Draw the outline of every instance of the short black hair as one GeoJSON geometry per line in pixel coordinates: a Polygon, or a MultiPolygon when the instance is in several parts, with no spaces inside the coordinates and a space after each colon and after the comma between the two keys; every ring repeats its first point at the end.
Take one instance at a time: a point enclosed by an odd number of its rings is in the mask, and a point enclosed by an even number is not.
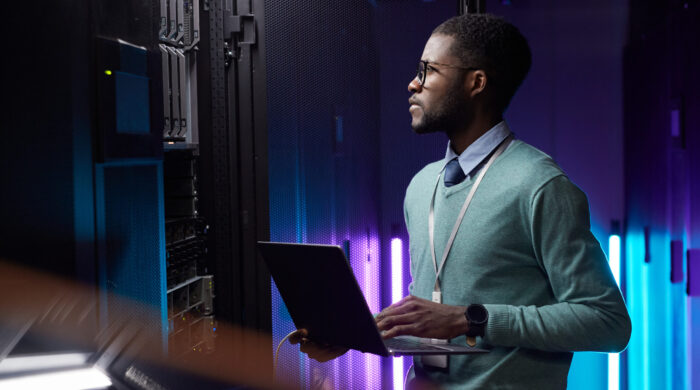
{"type": "Polygon", "coordinates": [[[515,93],[525,78],[531,66],[531,52],[527,40],[516,27],[499,17],[489,14],[466,14],[448,19],[437,27],[432,34],[440,34],[454,37],[455,41],[451,47],[452,54],[459,58],[463,66],[480,68],[484,70],[495,91],[495,99],[494,103],[501,112],[505,111],[515,93]]]}

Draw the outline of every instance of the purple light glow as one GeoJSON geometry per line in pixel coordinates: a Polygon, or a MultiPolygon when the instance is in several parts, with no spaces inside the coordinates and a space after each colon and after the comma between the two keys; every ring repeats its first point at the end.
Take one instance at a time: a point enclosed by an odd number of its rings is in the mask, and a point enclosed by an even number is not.
{"type": "Polygon", "coordinates": [[[395,303],[403,297],[403,282],[402,277],[403,271],[402,240],[399,238],[393,238],[391,241],[391,264],[392,286],[391,284],[392,292],[391,296],[392,298],[392,303],[395,303]]]}
{"type": "MultiPolygon", "coordinates": [[[[379,258],[380,253],[379,248],[379,241],[377,237],[373,235],[368,231],[366,238],[364,254],[361,261],[362,262],[363,280],[362,282],[364,295],[371,312],[375,313],[379,312],[380,307],[379,275],[380,277],[379,258]]],[[[381,380],[380,369],[380,361],[378,356],[370,355],[363,355],[365,365],[366,385],[370,388],[378,388],[381,380]]]]}
{"type": "Polygon", "coordinates": [[[681,135],[681,131],[680,129],[681,125],[680,114],[680,110],[676,108],[671,110],[671,136],[675,137],[679,137],[681,135]]]}
{"type": "MultiPolygon", "coordinates": [[[[391,241],[391,273],[392,277],[391,290],[392,303],[396,303],[402,298],[403,292],[403,282],[402,277],[403,271],[402,240],[399,238],[393,238],[391,241]]],[[[395,357],[393,360],[393,390],[403,390],[403,378],[404,372],[403,361],[403,357],[395,357]]]]}
{"type": "Polygon", "coordinates": [[[688,275],[687,284],[687,294],[692,297],[700,296],[700,249],[689,249],[687,252],[687,271],[688,275]]]}

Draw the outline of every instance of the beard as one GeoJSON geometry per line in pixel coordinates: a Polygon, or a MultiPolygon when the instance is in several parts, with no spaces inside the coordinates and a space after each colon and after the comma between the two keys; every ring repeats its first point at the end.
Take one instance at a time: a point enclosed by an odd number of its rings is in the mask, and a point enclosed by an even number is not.
{"type": "Polygon", "coordinates": [[[425,134],[439,132],[451,133],[457,129],[464,126],[469,118],[468,110],[469,104],[468,99],[464,96],[464,92],[461,88],[461,86],[457,84],[447,92],[444,100],[438,103],[436,107],[431,110],[425,110],[424,106],[420,105],[423,115],[419,119],[411,124],[413,131],[418,134],[425,134]]]}

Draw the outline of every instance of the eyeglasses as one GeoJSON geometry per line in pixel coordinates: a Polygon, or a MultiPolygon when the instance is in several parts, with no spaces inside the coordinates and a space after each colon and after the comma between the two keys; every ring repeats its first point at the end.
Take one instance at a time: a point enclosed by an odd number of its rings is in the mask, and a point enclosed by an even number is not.
{"type": "Polygon", "coordinates": [[[426,78],[427,71],[431,69],[435,70],[431,65],[431,64],[454,68],[463,69],[468,71],[473,70],[480,69],[473,67],[464,67],[453,65],[434,62],[429,61],[419,60],[416,77],[418,80],[421,86],[423,86],[426,78]]]}

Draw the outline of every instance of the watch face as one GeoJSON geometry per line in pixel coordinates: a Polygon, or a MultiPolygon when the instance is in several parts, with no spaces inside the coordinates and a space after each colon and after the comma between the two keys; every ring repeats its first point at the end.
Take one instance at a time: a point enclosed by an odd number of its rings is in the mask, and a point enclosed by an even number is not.
{"type": "Polygon", "coordinates": [[[469,305],[467,309],[467,315],[470,322],[474,324],[482,324],[486,322],[488,314],[484,306],[480,305],[469,305]]]}

